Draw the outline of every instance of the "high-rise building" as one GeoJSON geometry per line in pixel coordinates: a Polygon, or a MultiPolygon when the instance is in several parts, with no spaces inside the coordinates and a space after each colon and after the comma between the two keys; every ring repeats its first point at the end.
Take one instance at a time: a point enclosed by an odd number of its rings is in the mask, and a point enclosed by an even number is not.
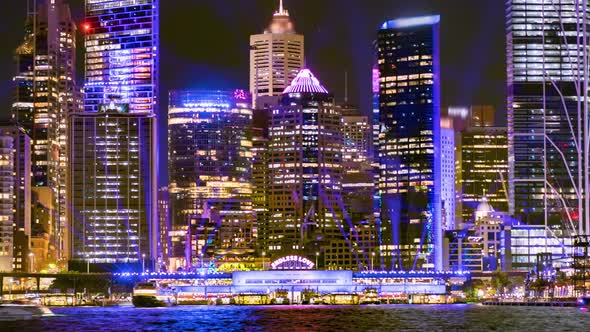
{"type": "Polygon", "coordinates": [[[170,266],[172,270],[194,268],[197,264],[201,265],[203,256],[211,262],[229,259],[241,259],[247,254],[254,253],[256,236],[255,220],[252,208],[252,140],[250,130],[252,120],[251,99],[249,94],[243,90],[223,91],[188,90],[170,92],[169,113],[168,111],[169,191],[171,221],[169,254],[171,258],[170,266]]]}
{"type": "Polygon", "coordinates": [[[134,0],[128,1],[94,0],[86,2],[86,19],[82,26],[82,30],[85,35],[85,67],[86,71],[84,108],[88,112],[98,112],[103,105],[108,105],[114,98],[119,103],[128,105],[130,113],[158,113],[159,22],[159,0],[134,0]]]}
{"type": "Polygon", "coordinates": [[[460,153],[460,182],[458,192],[461,205],[461,219],[464,224],[473,224],[474,213],[483,196],[499,211],[508,211],[507,181],[508,177],[508,152],[506,128],[500,127],[472,127],[461,134],[460,153]]]}
{"type": "Polygon", "coordinates": [[[342,219],[344,208],[341,195],[342,167],[342,147],[341,116],[334,104],[333,98],[308,69],[303,69],[285,90],[278,106],[273,109],[269,134],[269,173],[270,177],[269,206],[269,222],[267,232],[267,255],[272,258],[291,253],[296,253],[312,258],[316,258],[320,267],[341,267],[358,266],[357,260],[350,257],[357,255],[356,248],[350,241],[351,232],[347,231],[352,225],[342,219]]]}
{"type": "Polygon", "coordinates": [[[69,134],[70,144],[68,182],[68,203],[70,270],[86,271],[88,261],[96,269],[116,269],[123,267],[138,270],[142,268],[153,271],[153,267],[157,257],[158,230],[156,175],[157,156],[155,131],[156,119],[154,114],[128,114],[126,105],[118,107],[112,104],[109,111],[76,113],[70,114],[69,125],[69,134]]]}
{"type": "Polygon", "coordinates": [[[441,119],[441,136],[441,151],[440,155],[441,161],[441,179],[442,185],[441,189],[442,211],[442,225],[443,231],[448,230],[456,229],[456,200],[455,175],[456,171],[455,148],[455,138],[456,134],[451,119],[445,117],[441,119]]]}
{"type": "Polygon", "coordinates": [[[568,222],[568,214],[575,219],[579,215],[576,191],[578,176],[578,151],[583,145],[578,142],[578,128],[583,117],[577,110],[584,109],[584,104],[578,96],[579,80],[586,80],[582,64],[583,46],[575,40],[580,28],[575,23],[583,18],[588,9],[573,0],[560,1],[510,0],[506,3],[507,49],[507,89],[509,185],[509,212],[528,225],[545,225],[546,216],[550,225],[561,225],[568,222]],[[572,36],[567,39],[560,36],[572,36]]]}
{"type": "Polygon", "coordinates": [[[253,97],[255,108],[257,108],[257,98],[264,96],[278,96],[282,94],[284,90],[296,76],[299,71],[304,65],[304,36],[296,33],[288,11],[284,9],[282,0],[280,0],[279,10],[274,14],[271,22],[265,31],[261,34],[252,35],[250,38],[250,91],[253,97]]]}
{"type": "Polygon", "coordinates": [[[268,198],[269,192],[269,170],[268,163],[269,157],[268,142],[269,144],[268,136],[263,128],[253,127],[252,134],[252,199],[253,209],[256,215],[256,219],[258,239],[257,247],[261,250],[260,255],[267,247],[266,239],[268,239],[267,231],[269,216],[268,198]]]}
{"type": "Polygon", "coordinates": [[[385,269],[405,269],[413,270],[432,268],[441,271],[443,262],[442,247],[441,150],[440,105],[439,36],[440,16],[426,16],[393,20],[383,23],[378,36],[378,59],[380,88],[379,93],[381,130],[379,140],[379,156],[380,168],[379,189],[381,197],[381,253],[385,269]]]}
{"type": "Polygon", "coordinates": [[[21,127],[10,126],[0,126],[0,271],[7,272],[31,272],[29,253],[31,230],[31,140],[21,127]]]}
{"type": "MultiPolygon", "coordinates": [[[[343,140],[342,161],[343,168],[342,183],[342,198],[345,209],[343,217],[350,226],[345,228],[351,233],[350,241],[357,246],[356,250],[360,256],[361,265],[373,270],[373,264],[378,263],[377,250],[377,233],[374,212],[374,201],[375,185],[373,175],[371,148],[372,142],[372,123],[367,116],[360,116],[357,112],[346,112],[350,115],[342,116],[342,136],[343,140]]],[[[359,267],[355,264],[354,268],[359,267]]]]}
{"type": "Polygon", "coordinates": [[[170,227],[169,200],[168,187],[160,187],[158,190],[157,205],[158,203],[158,230],[159,232],[157,252],[158,254],[156,267],[157,271],[166,271],[167,263],[169,259],[169,236],[168,236],[170,227]]]}
{"type": "Polygon", "coordinates": [[[67,118],[69,113],[79,111],[80,97],[76,82],[76,26],[71,16],[69,5],[63,0],[52,1],[46,0],[31,0],[29,6],[30,10],[25,27],[25,37],[23,43],[16,49],[15,56],[18,71],[14,77],[15,99],[12,106],[13,120],[31,136],[33,156],[32,163],[33,181],[32,185],[36,187],[48,187],[54,191],[55,216],[52,217],[51,245],[57,252],[59,259],[64,258],[64,236],[66,217],[66,191],[65,187],[67,166],[67,118]]]}

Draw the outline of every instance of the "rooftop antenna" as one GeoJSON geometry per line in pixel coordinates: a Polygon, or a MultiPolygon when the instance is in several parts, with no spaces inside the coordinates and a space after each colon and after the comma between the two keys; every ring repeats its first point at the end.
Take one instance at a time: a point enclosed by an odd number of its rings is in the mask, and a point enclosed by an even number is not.
{"type": "Polygon", "coordinates": [[[284,10],[283,5],[283,0],[280,0],[279,7],[279,13],[282,14],[283,14],[284,10]]]}
{"type": "Polygon", "coordinates": [[[345,104],[348,104],[348,73],[349,72],[345,71],[345,89],[344,100],[345,104]]]}

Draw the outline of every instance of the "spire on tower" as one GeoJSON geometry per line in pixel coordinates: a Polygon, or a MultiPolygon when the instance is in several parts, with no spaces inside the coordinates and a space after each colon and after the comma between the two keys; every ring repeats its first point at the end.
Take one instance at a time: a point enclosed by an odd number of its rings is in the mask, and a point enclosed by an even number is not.
{"type": "Polygon", "coordinates": [[[283,0],[279,0],[279,10],[276,12],[275,12],[274,16],[289,16],[289,15],[288,11],[284,9],[283,2],[283,0]]]}

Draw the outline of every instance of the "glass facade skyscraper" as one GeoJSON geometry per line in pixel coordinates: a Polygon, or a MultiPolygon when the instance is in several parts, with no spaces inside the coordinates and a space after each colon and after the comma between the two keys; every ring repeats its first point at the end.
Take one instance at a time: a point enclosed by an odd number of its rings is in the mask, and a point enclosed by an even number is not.
{"type": "Polygon", "coordinates": [[[158,98],[159,32],[159,0],[131,0],[125,1],[103,0],[86,0],[86,18],[82,28],[85,38],[86,53],[85,58],[86,79],[85,84],[85,98],[84,107],[86,112],[99,112],[101,105],[108,105],[113,98],[119,103],[128,105],[130,113],[157,113],[158,98]]]}
{"type": "Polygon", "coordinates": [[[175,271],[179,268],[194,268],[197,264],[201,266],[204,258],[209,262],[228,259],[239,259],[254,252],[256,236],[255,219],[252,206],[252,140],[250,130],[252,121],[251,96],[243,90],[227,91],[187,90],[170,92],[168,119],[168,151],[170,215],[169,244],[170,269],[175,271]]]}
{"type": "Polygon", "coordinates": [[[439,46],[440,16],[426,16],[393,20],[383,23],[378,35],[379,99],[379,118],[381,126],[379,141],[379,160],[380,166],[379,189],[381,197],[381,253],[385,269],[412,270],[425,268],[442,269],[442,246],[441,157],[439,46]]]}
{"type": "Polygon", "coordinates": [[[582,11],[582,4],[574,0],[553,1],[549,0],[510,0],[506,2],[507,51],[507,96],[509,164],[509,212],[525,223],[531,225],[541,225],[545,223],[545,212],[547,212],[548,223],[556,225],[568,222],[568,215],[576,221],[578,213],[578,200],[572,182],[577,184],[579,159],[576,145],[579,122],[583,117],[578,110],[584,108],[583,102],[577,98],[576,81],[584,72],[582,65],[583,46],[576,42],[578,17],[581,26],[584,13],[589,10],[582,11]],[[568,175],[568,168],[572,175],[568,175]]]}
{"type": "Polygon", "coordinates": [[[122,266],[139,270],[144,262],[145,269],[153,271],[152,265],[157,257],[158,230],[156,175],[156,158],[155,115],[147,114],[131,114],[115,108],[104,112],[94,113],[87,112],[70,114],[69,124],[70,150],[69,156],[68,197],[69,242],[70,246],[70,270],[86,271],[86,261],[101,269],[117,269],[122,266]]]}

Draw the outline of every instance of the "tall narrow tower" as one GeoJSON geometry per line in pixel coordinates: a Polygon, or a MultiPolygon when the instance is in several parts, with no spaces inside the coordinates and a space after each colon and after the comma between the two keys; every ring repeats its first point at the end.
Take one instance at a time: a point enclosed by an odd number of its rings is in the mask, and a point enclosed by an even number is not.
{"type": "Polygon", "coordinates": [[[288,11],[284,9],[282,0],[279,5],[279,10],[274,13],[271,23],[263,33],[250,36],[250,89],[256,109],[256,98],[264,96],[280,96],[284,90],[298,74],[299,70],[303,68],[304,62],[304,36],[296,33],[288,11]]]}
{"type": "Polygon", "coordinates": [[[47,187],[51,189],[56,213],[49,218],[52,253],[56,253],[58,259],[63,258],[64,246],[63,241],[66,217],[66,194],[65,185],[67,158],[67,117],[69,113],[76,112],[80,104],[77,90],[75,69],[76,49],[76,26],[71,16],[69,5],[65,0],[50,1],[46,0],[31,0],[28,5],[29,11],[25,29],[25,38],[16,50],[14,55],[17,68],[13,81],[14,83],[15,99],[12,106],[12,115],[14,122],[24,129],[32,141],[32,186],[37,187],[47,187]]]}
{"type": "Polygon", "coordinates": [[[440,16],[425,16],[399,19],[385,22],[379,31],[378,44],[380,121],[381,129],[379,141],[380,172],[379,185],[381,196],[381,219],[382,245],[385,268],[410,270],[431,268],[442,270],[442,204],[441,191],[442,175],[440,109],[439,41],[440,16]]]}

